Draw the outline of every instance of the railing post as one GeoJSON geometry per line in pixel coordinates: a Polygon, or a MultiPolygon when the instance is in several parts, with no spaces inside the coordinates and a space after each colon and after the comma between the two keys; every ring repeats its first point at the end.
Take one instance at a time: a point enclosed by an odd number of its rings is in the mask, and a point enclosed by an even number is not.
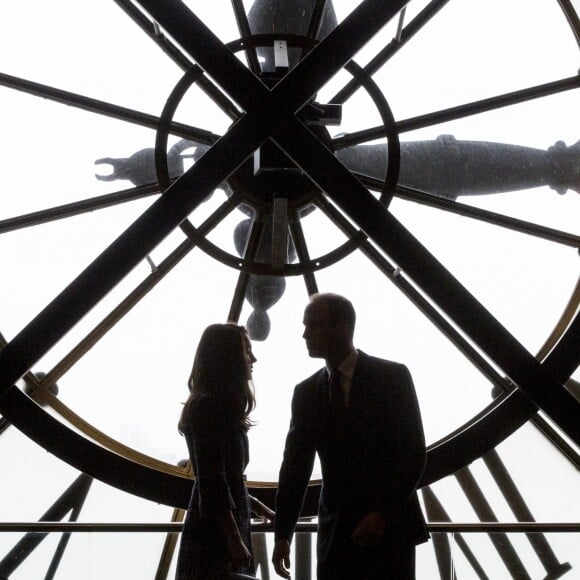
{"type": "Polygon", "coordinates": [[[311,580],[312,560],[312,551],[311,544],[312,540],[310,532],[300,532],[295,534],[295,576],[296,580],[311,580]]]}

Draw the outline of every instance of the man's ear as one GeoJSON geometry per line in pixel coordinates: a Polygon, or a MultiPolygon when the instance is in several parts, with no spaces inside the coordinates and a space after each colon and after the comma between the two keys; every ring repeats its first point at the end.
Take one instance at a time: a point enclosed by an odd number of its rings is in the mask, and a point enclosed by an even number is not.
{"type": "Polygon", "coordinates": [[[349,325],[347,321],[343,319],[341,319],[336,322],[335,327],[336,331],[340,333],[341,335],[346,336],[350,335],[350,329],[349,325]]]}

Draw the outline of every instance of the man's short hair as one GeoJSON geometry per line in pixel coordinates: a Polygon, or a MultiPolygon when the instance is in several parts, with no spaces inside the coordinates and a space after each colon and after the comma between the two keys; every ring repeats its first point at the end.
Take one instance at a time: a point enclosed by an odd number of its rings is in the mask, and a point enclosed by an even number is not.
{"type": "Polygon", "coordinates": [[[343,296],[335,293],[317,293],[312,295],[310,299],[310,303],[317,302],[321,302],[325,304],[331,321],[335,323],[342,321],[346,322],[351,331],[354,332],[356,319],[356,315],[354,307],[350,300],[343,296]]]}

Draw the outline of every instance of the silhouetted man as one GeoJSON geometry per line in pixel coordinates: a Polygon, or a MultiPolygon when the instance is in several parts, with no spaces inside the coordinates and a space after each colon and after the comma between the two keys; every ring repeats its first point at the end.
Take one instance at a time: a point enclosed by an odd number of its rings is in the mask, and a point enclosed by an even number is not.
{"type": "Polygon", "coordinates": [[[279,486],[276,502],[276,528],[273,561],[277,573],[288,579],[290,544],[317,453],[321,463],[323,482],[319,503],[317,549],[317,576],[319,580],[406,580],[415,578],[415,545],[429,539],[415,488],[424,469],[426,456],[424,435],[415,391],[409,370],[403,365],[370,356],[353,347],[355,312],[350,300],[335,294],[318,294],[313,296],[304,313],[304,337],[310,357],[324,358],[327,366],[296,386],[292,401],[292,416],[279,477],[279,486]]]}

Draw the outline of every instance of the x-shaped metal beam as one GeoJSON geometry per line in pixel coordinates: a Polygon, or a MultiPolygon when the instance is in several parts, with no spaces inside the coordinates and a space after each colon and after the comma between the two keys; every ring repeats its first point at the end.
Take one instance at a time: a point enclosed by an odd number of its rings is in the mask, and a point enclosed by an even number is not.
{"type": "Polygon", "coordinates": [[[366,0],[356,9],[271,90],[252,74],[180,0],[140,0],[140,4],[246,112],[217,143],[0,352],[0,395],[9,388],[110,290],[234,171],[268,138],[273,139],[315,183],[331,197],[352,220],[415,281],[417,285],[540,407],[545,411],[580,445],[579,404],[499,323],[362,185],[303,124],[296,115],[300,108],[407,3],[403,0],[366,0]]]}
{"type": "Polygon", "coordinates": [[[406,3],[402,0],[386,3],[382,0],[366,0],[297,67],[288,75],[288,79],[270,91],[259,81],[181,1],[143,0],[141,4],[190,54],[247,112],[224,136],[154,203],[43,310],[0,352],[0,395],[13,384],[172,231],[216,188],[270,136],[273,126],[284,117],[300,131],[305,127],[294,116],[295,112],[337,71],[406,3]],[[326,64],[327,57],[332,66],[326,64]]]}

